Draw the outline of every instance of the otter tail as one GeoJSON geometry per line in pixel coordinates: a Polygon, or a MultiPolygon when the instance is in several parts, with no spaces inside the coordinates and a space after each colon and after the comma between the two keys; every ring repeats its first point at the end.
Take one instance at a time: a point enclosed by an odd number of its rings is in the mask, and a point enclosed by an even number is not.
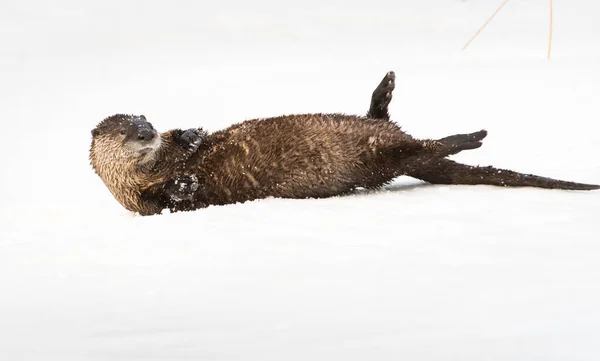
{"type": "Polygon", "coordinates": [[[471,166],[455,162],[445,158],[439,158],[427,162],[417,169],[413,169],[406,175],[434,184],[490,185],[508,187],[533,187],[553,189],[576,190],[595,190],[600,189],[600,185],[586,184],[560,180],[529,174],[524,174],[509,170],[495,168],[490,166],[486,167],[471,166]]]}

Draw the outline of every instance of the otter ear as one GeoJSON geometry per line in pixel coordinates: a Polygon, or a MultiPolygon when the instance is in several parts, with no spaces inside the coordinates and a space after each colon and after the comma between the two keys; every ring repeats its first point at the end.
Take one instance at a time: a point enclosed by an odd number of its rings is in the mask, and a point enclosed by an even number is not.
{"type": "Polygon", "coordinates": [[[95,127],[91,132],[92,136],[93,137],[97,136],[99,132],[98,131],[95,127]]]}

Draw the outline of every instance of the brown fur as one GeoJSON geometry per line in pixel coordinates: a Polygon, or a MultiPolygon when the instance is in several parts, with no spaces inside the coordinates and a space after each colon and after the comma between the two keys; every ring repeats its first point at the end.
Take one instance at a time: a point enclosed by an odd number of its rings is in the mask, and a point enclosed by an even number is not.
{"type": "Polygon", "coordinates": [[[173,131],[161,134],[162,145],[155,153],[136,157],[124,150],[123,144],[106,125],[118,119],[120,115],[108,118],[95,129],[107,128],[104,132],[95,132],[90,153],[92,166],[116,198],[126,209],[144,214],[155,214],[165,208],[194,209],[213,204],[226,204],[267,197],[300,198],[327,197],[345,194],[358,187],[377,188],[410,169],[412,163],[443,157],[467,149],[478,148],[485,133],[475,133],[454,144],[446,144],[430,140],[415,140],[390,121],[338,114],[304,114],[246,121],[205,137],[203,144],[195,154],[189,155],[174,143],[173,131]],[[185,203],[180,207],[170,207],[162,192],[166,182],[180,174],[193,174],[200,180],[201,186],[193,201],[185,203]]]}
{"type": "Polygon", "coordinates": [[[549,188],[591,190],[600,186],[562,181],[489,167],[475,167],[454,162],[444,157],[464,150],[478,148],[487,133],[483,131],[470,134],[460,134],[436,140],[416,140],[389,119],[388,107],[394,87],[394,73],[389,72],[373,94],[370,110],[367,117],[338,114],[300,114],[245,121],[209,135],[204,135],[199,149],[193,154],[177,143],[182,131],[177,129],[160,134],[161,144],[157,150],[142,154],[130,151],[131,143],[119,136],[119,130],[132,116],[118,115],[107,118],[94,129],[90,158],[93,167],[117,200],[127,209],[145,215],[160,213],[165,208],[178,211],[239,202],[268,197],[297,198],[320,198],[346,194],[358,187],[378,188],[400,175],[408,175],[436,184],[486,184],[502,186],[529,186],[549,188]],[[179,189],[179,177],[191,177],[198,182],[189,198],[174,199],[172,189],[179,189]]]}
{"type": "Polygon", "coordinates": [[[205,150],[192,157],[184,171],[198,175],[205,188],[203,198],[210,204],[221,204],[239,202],[270,196],[292,198],[327,197],[347,193],[357,187],[379,187],[401,173],[401,160],[430,146],[434,154],[435,144],[416,140],[405,133],[393,123],[339,114],[305,114],[247,121],[206,137],[205,150]]]}

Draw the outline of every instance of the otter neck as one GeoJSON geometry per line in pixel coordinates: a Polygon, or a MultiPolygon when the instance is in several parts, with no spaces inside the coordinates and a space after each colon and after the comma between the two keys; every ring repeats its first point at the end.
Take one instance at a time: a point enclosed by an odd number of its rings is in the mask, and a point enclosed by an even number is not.
{"type": "Polygon", "coordinates": [[[141,197],[142,188],[152,183],[152,178],[153,168],[157,160],[157,152],[156,150],[142,156],[112,151],[93,148],[91,159],[93,168],[116,199],[122,206],[131,211],[141,213],[146,208],[141,197]]]}

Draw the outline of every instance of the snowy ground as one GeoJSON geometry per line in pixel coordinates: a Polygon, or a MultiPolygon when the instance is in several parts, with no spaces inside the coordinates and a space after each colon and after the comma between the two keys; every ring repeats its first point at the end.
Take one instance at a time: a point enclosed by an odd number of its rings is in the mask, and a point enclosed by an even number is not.
{"type": "Polygon", "coordinates": [[[459,50],[502,1],[453,0],[361,2],[356,1],[252,2],[147,1],[3,1],[0,17],[0,181],[0,360],[600,360],[600,193],[497,188],[481,186],[430,186],[406,177],[384,191],[324,200],[264,200],[179,214],[139,218],[122,209],[93,172],[87,160],[91,129],[104,117],[119,112],[144,114],[160,129],[201,126],[213,131],[243,119],[301,112],[366,113],[372,91],[387,70],[396,70],[398,83],[391,109],[394,119],[415,136],[436,137],[486,128],[490,134],[481,149],[460,154],[455,159],[472,164],[487,164],[576,181],[600,183],[600,43],[599,2],[581,0],[555,1],[553,61],[547,62],[548,2],[544,0],[512,0],[466,52],[459,50]]]}

